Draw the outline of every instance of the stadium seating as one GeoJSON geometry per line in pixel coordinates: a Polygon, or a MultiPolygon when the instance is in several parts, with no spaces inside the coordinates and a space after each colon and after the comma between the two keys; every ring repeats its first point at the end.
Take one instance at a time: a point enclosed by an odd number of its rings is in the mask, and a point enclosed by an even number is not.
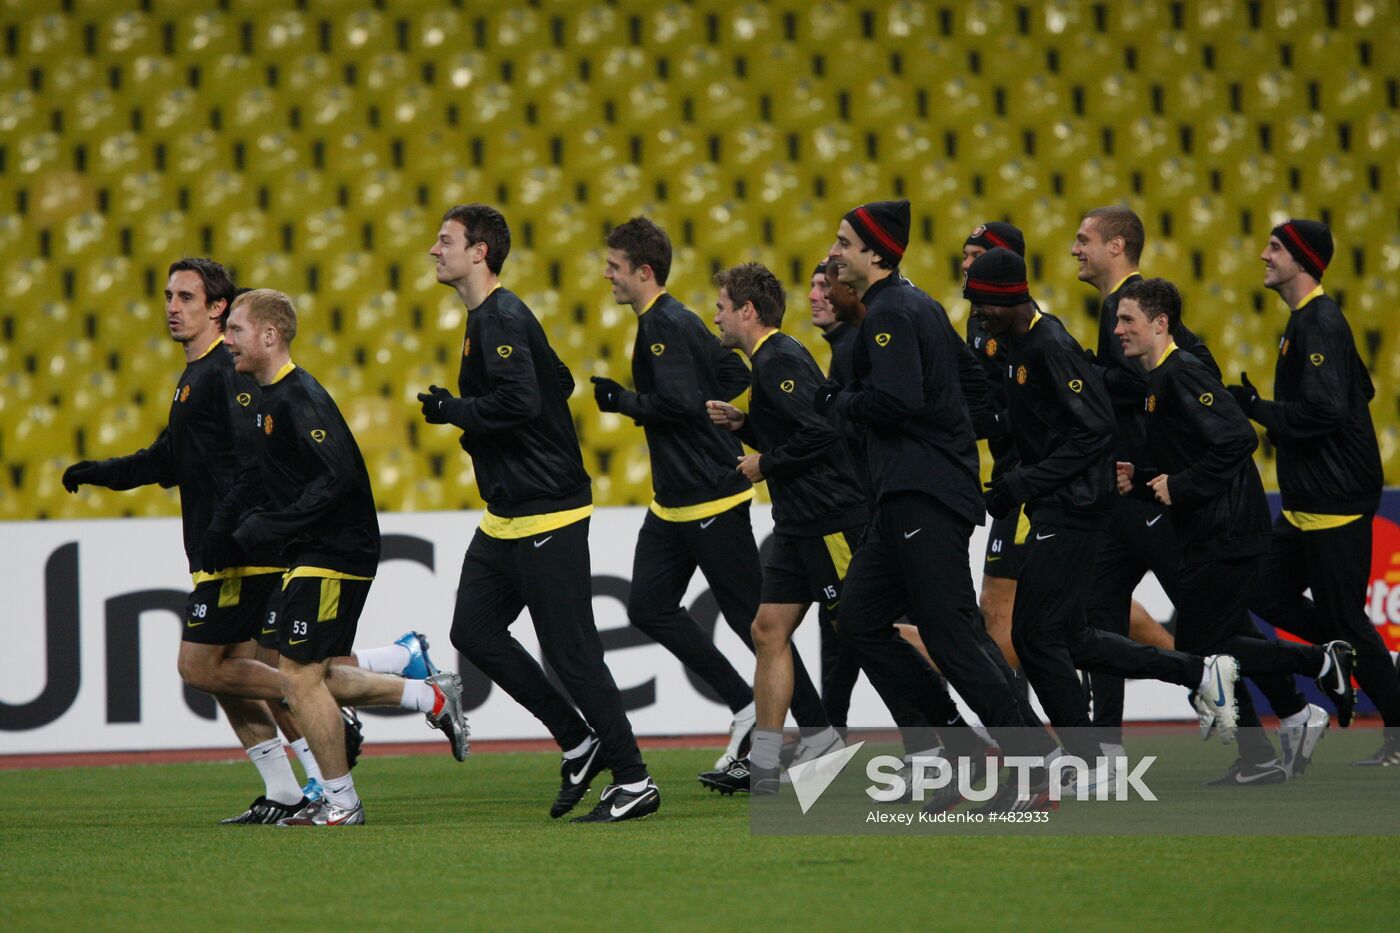
{"type": "Polygon", "coordinates": [[[1227,373],[1247,368],[1266,391],[1285,308],[1262,287],[1258,255],[1271,224],[1292,213],[1328,219],[1339,243],[1327,283],[1349,313],[1379,392],[1374,408],[1389,482],[1400,482],[1400,212],[1400,7],[1391,0],[1154,3],[862,1],[548,0],[492,7],[458,0],[385,0],[356,7],[331,0],[227,0],[206,9],[168,1],[63,0],[52,4],[0,3],[0,389],[0,519],[174,513],[178,502],[165,490],[67,496],[56,481],[63,462],[129,452],[157,435],[181,356],[163,335],[161,304],[167,262],[183,254],[210,254],[234,268],[242,283],[284,288],[305,316],[296,354],[338,397],[366,451],[382,508],[431,510],[481,504],[452,433],[422,425],[412,397],[422,386],[454,382],[464,317],[454,295],[434,283],[426,254],[445,206],[474,199],[502,206],[516,238],[503,281],[529,300],[580,384],[572,400],[599,504],[645,503],[651,495],[641,432],[627,420],[595,411],[585,380],[596,372],[626,379],[634,320],[611,302],[602,277],[602,240],[610,226],[644,210],[668,226],[677,248],[671,288],[708,320],[715,269],[752,257],[771,264],[789,287],[788,329],[825,361],[827,349],[807,320],[806,279],[846,208],[863,199],[909,196],[916,215],[904,271],[965,321],[955,264],[965,233],[980,220],[1008,219],[1026,230],[1038,298],[1092,344],[1091,292],[1075,281],[1067,251],[1082,209],[1123,200],[1143,213],[1150,239],[1143,269],[1179,282],[1191,325],[1211,342],[1227,373]]]}

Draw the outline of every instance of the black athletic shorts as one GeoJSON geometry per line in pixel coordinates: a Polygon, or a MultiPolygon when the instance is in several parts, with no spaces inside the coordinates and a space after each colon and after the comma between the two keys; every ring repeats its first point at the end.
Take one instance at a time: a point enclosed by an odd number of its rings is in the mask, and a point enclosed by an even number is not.
{"type": "Polygon", "coordinates": [[[349,654],[353,647],[358,621],[373,581],[368,579],[346,579],[312,576],[296,576],[287,578],[269,613],[267,627],[275,626],[279,633],[278,649],[281,655],[300,663],[310,663],[349,654]]]}
{"type": "Polygon", "coordinates": [[[236,644],[258,637],[260,624],[264,621],[268,600],[281,584],[281,571],[247,576],[208,580],[197,584],[188,597],[182,639],[197,644],[222,645],[236,644]]]}
{"type": "Polygon", "coordinates": [[[1030,523],[1022,508],[1018,508],[1015,512],[1003,518],[993,519],[990,525],[984,562],[983,575],[1014,580],[1018,578],[1025,559],[1025,542],[1030,530],[1030,523]]]}
{"type": "Polygon", "coordinates": [[[819,537],[800,537],[776,533],[772,537],[772,547],[763,569],[761,602],[773,604],[806,604],[816,600],[829,616],[836,613],[846,572],[863,529],[853,528],[819,537]]]}

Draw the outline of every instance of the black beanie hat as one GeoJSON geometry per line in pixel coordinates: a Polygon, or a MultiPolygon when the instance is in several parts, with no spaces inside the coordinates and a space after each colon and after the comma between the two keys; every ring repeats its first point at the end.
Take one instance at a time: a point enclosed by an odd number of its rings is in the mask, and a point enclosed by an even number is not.
{"type": "Polygon", "coordinates": [[[1011,224],[1003,222],[991,222],[977,226],[968,236],[964,245],[976,245],[988,250],[995,248],[1008,249],[1024,258],[1025,252],[1024,236],[1018,228],[1011,224]]]}
{"type": "Polygon", "coordinates": [[[898,266],[908,244],[910,229],[910,202],[906,199],[895,201],[874,202],[855,208],[846,214],[844,218],[855,230],[867,247],[873,250],[891,266],[898,266]]]}
{"type": "Polygon", "coordinates": [[[1321,222],[1304,219],[1291,219],[1272,229],[1272,235],[1277,237],[1288,251],[1309,275],[1320,281],[1334,251],[1334,243],[1329,227],[1321,222]]]}
{"type": "Polygon", "coordinates": [[[1031,301],[1024,259],[1010,250],[997,247],[977,257],[969,268],[963,292],[964,297],[975,304],[985,304],[997,306],[1009,306],[1031,301]]]}

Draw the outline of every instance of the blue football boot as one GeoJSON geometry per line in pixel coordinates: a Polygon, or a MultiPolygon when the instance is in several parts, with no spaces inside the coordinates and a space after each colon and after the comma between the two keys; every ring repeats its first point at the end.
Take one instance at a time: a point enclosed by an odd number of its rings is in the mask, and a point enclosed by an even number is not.
{"type": "Polygon", "coordinates": [[[409,661],[400,673],[402,677],[412,680],[425,680],[429,677],[437,674],[439,670],[431,660],[429,654],[429,643],[425,635],[410,630],[393,643],[404,647],[409,653],[409,661]]]}

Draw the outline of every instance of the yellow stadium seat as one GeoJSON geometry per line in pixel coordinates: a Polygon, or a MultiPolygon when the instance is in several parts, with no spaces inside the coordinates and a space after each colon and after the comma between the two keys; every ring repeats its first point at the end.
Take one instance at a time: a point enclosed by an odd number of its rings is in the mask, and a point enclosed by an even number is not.
{"type": "Polygon", "coordinates": [[[1148,106],[1142,81],[1137,76],[1118,71],[1103,75],[1084,87],[1084,111],[1086,116],[1100,120],[1105,123],[1120,124],[1144,112],[1148,106]]]}
{"type": "Polygon", "coordinates": [[[801,78],[812,77],[812,65],[820,51],[802,47],[796,43],[783,41],[770,43],[744,49],[742,56],[744,80],[750,87],[749,93],[753,93],[755,89],[783,89],[780,93],[769,94],[773,98],[780,98],[787,90],[787,86],[801,78]]]}
{"type": "Polygon", "coordinates": [[[317,46],[316,24],[306,13],[292,10],[267,11],[251,19],[253,26],[253,50],[255,55],[264,61],[289,61],[295,56],[315,51],[317,46]]]}
{"type": "Polygon", "coordinates": [[[388,17],[378,11],[361,9],[347,14],[341,11],[333,20],[332,48],[337,55],[342,56],[392,51],[395,47],[394,28],[388,17]]]}
{"type": "Polygon", "coordinates": [[[1015,6],[1005,0],[991,0],[991,2],[961,5],[955,8],[955,21],[954,30],[956,35],[977,42],[1003,35],[1013,34],[1016,30],[1015,6]]]}
{"type": "Polygon", "coordinates": [[[237,33],[238,25],[228,15],[218,11],[198,11],[177,19],[174,24],[174,55],[176,59],[187,61],[203,59],[226,49],[237,33]]]}
{"type": "Polygon", "coordinates": [[[773,95],[771,100],[772,122],[782,130],[800,133],[836,121],[835,97],[830,88],[820,79],[802,76],[782,93],[773,95]]]}
{"type": "Polygon", "coordinates": [[[540,47],[548,42],[548,27],[540,13],[533,9],[522,7],[508,7],[487,17],[487,42],[491,48],[510,53],[540,47]]]}
{"type": "Polygon", "coordinates": [[[1329,133],[1328,120],[1317,112],[1291,116],[1274,124],[1278,147],[1282,156],[1290,163],[1299,164],[1318,158],[1334,149],[1335,143],[1329,133]]]}
{"type": "Polygon", "coordinates": [[[643,20],[643,44],[648,47],[667,50],[687,45],[703,35],[701,19],[694,6],[674,0],[660,5],[649,2],[641,4],[641,13],[643,20]]]}
{"type": "Polygon", "coordinates": [[[352,183],[348,185],[350,208],[367,223],[371,223],[383,216],[384,212],[397,208],[410,199],[407,183],[402,172],[391,169],[377,169],[352,178],[352,183]]]}
{"type": "Polygon", "coordinates": [[[928,3],[917,0],[898,0],[882,7],[877,13],[879,25],[878,41],[882,44],[911,50],[919,48],[921,44],[936,28],[936,15],[928,3]]]}
{"type": "Polygon", "coordinates": [[[1009,82],[1006,88],[1006,112],[1009,118],[1028,126],[1043,125],[1044,121],[1058,119],[1070,110],[1070,92],[1068,86],[1059,76],[1040,71],[1017,71],[1007,71],[1009,75],[1025,76],[1009,82]]]}
{"type": "Polygon", "coordinates": [[[24,23],[19,30],[20,40],[19,47],[21,56],[28,60],[43,63],[47,63],[66,56],[83,55],[83,42],[79,25],[73,18],[57,13],[51,13],[33,18],[24,23]]]}
{"type": "Polygon", "coordinates": [[[566,46],[582,50],[600,50],[627,44],[630,40],[626,25],[626,18],[613,8],[599,5],[589,5],[566,18],[562,36],[566,46]]]}

